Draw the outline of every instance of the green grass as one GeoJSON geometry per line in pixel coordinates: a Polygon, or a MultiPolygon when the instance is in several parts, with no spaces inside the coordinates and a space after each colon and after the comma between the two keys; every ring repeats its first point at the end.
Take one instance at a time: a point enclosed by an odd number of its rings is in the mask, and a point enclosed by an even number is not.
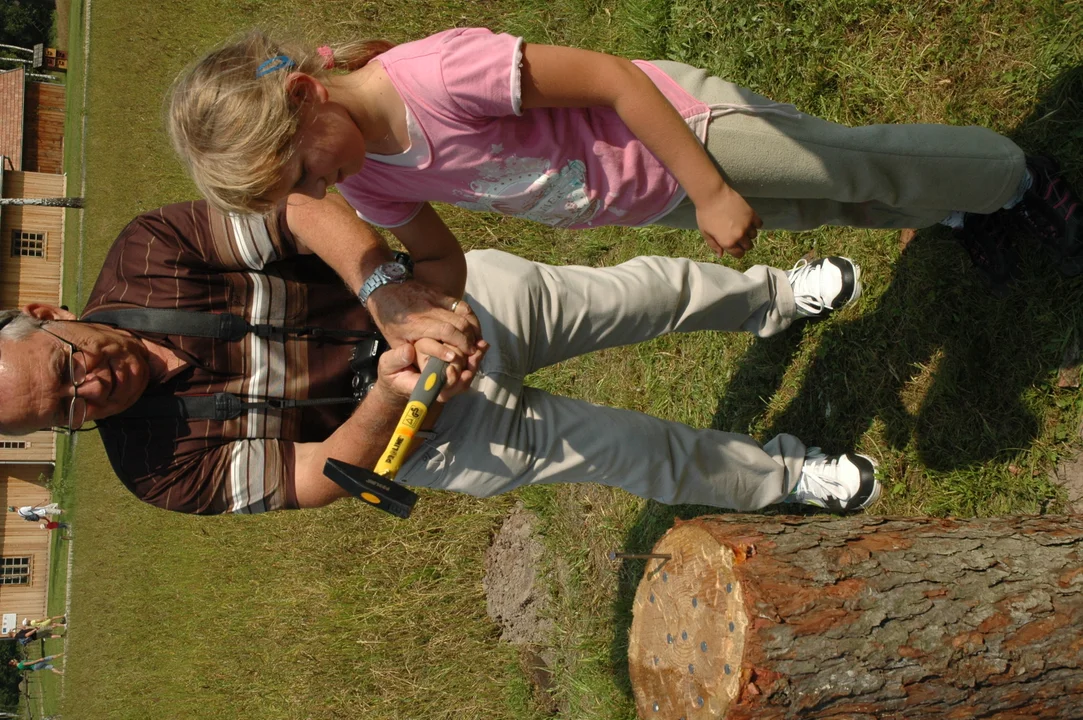
{"type": "MultiPolygon", "coordinates": [[[[117,483],[94,436],[81,436],[61,484],[73,493],[78,518],[71,643],[63,711],[65,718],[342,718],[538,718],[515,656],[485,617],[481,583],[484,549],[514,497],[483,501],[426,492],[417,516],[404,524],[348,502],[321,511],[250,518],[193,518],[170,515],[138,503],[117,483]]],[[[666,57],[700,65],[739,84],[832,120],[853,123],[921,121],[987,125],[1034,149],[1057,153],[1077,188],[1083,186],[1083,3],[1046,0],[898,2],[879,0],[772,1],[732,0],[494,0],[490,2],[202,0],[182,4],[94,0],[91,44],[86,228],[81,279],[70,243],[64,298],[78,307],[116,233],[138,212],[193,195],[160,124],[162,93],[175,73],[207,46],[257,21],[265,27],[290,26],[320,42],[361,35],[402,41],[454,25],[482,25],[523,34],[531,41],[573,44],[636,57],[666,57]]],[[[768,437],[783,431],[818,441],[830,452],[857,447],[880,460],[888,487],[880,513],[984,515],[1056,511],[1064,498],[1046,477],[1058,459],[1076,453],[1083,404],[1079,391],[1055,387],[1060,358],[1083,328],[1082,284],[1051,275],[1038,250],[1026,245],[1024,276],[1008,298],[990,297],[946,232],[924,230],[903,250],[895,233],[826,229],[802,234],[768,233],[738,269],[758,262],[787,267],[806,252],[847,254],[863,264],[866,290],[861,301],[832,320],[766,340],[698,333],[581,358],[536,375],[535,386],[695,424],[768,437]]],[[[674,521],[708,509],[659,507],[608,488],[585,486],[532,489],[517,496],[540,515],[553,601],[556,692],[569,718],[633,718],[625,661],[630,605],[642,564],[615,565],[604,558],[610,549],[646,550],[674,521]]],[[[558,232],[512,220],[449,210],[444,215],[468,247],[496,247],[550,263],[612,264],[641,253],[710,257],[696,234],[658,229],[558,232]]],[[[83,27],[72,8],[73,44],[83,27]]]]}
{"type": "MultiPolygon", "coordinates": [[[[64,147],[64,170],[67,176],[67,187],[69,196],[78,196],[81,192],[81,181],[83,170],[83,118],[84,112],[83,93],[85,78],[84,56],[83,47],[85,7],[83,0],[71,0],[68,25],[69,31],[68,70],[65,76],[66,90],[66,109],[64,147]]],[[[73,308],[81,305],[79,276],[83,211],[69,209],[64,211],[66,232],[62,301],[73,308]]]]}

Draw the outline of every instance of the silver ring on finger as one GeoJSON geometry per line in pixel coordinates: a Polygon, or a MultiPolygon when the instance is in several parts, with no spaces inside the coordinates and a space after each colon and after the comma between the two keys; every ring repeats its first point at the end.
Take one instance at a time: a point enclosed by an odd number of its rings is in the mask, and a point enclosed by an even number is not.
{"type": "Polygon", "coordinates": [[[452,304],[450,308],[450,312],[455,312],[460,303],[460,300],[455,300],[452,304]]]}

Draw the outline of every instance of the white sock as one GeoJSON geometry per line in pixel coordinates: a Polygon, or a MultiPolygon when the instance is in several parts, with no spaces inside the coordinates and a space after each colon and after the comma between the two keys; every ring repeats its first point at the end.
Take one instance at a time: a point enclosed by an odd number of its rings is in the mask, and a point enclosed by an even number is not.
{"type": "Polygon", "coordinates": [[[940,221],[941,224],[953,229],[959,229],[963,227],[965,213],[962,211],[952,211],[947,217],[940,221]]]}

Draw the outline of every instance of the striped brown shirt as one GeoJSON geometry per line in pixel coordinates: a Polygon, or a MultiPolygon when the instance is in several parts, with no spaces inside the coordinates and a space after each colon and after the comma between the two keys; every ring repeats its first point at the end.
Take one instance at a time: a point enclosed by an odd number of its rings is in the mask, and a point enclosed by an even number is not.
{"type": "MultiPolygon", "coordinates": [[[[372,328],[369,316],[331,269],[314,255],[299,254],[282,212],[270,222],[258,217],[223,216],[200,201],[172,205],[138,216],[115,240],[88,301],[82,318],[92,320],[96,310],[132,307],[235,313],[253,323],[363,330],[372,328]]],[[[144,501],[169,510],[205,514],[227,512],[250,513],[297,507],[293,475],[293,442],[322,441],[351,414],[352,403],[279,410],[252,410],[229,422],[169,418],[112,418],[99,422],[101,436],[113,468],[127,488],[144,501]]],[[[251,334],[236,342],[137,332],[141,336],[169,347],[189,363],[185,368],[147,389],[143,396],[196,395],[230,392],[242,397],[306,399],[350,396],[349,343],[301,338],[259,338],[251,334]]]]}

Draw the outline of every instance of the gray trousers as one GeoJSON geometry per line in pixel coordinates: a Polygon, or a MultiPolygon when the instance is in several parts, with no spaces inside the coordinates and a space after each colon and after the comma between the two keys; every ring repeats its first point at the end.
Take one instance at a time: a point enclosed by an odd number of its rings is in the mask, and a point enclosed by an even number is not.
{"type": "Polygon", "coordinates": [[[800,439],[781,434],[763,446],[748,436],[692,427],[631,411],[605,407],[523,386],[530,372],[591,351],[645,341],[672,332],[744,330],[765,337],[786,329],[795,316],[794,296],[783,271],[759,265],[741,273],[724,266],[674,258],[641,257],[611,268],[542,265],[494,250],[468,252],[467,299],[480,320],[482,335],[492,345],[470,390],[448,402],[423,447],[408,460],[398,477],[408,484],[489,496],[525,485],[564,482],[594,482],[620,487],[639,496],[669,504],[694,503],[751,511],[782,500],[800,475],[805,449],[800,439]]]}
{"type": "MultiPolygon", "coordinates": [[[[874,228],[919,228],[938,223],[954,210],[991,214],[1013,198],[1025,171],[1025,154],[1013,141],[985,128],[922,124],[873,125],[853,128],[812,117],[685,64],[657,60],[655,64],[693,95],[715,110],[707,132],[707,149],[729,183],[761,217],[765,229],[803,230],[828,225],[874,228]]],[[[694,206],[687,198],[656,224],[696,229],[694,206]]]]}

